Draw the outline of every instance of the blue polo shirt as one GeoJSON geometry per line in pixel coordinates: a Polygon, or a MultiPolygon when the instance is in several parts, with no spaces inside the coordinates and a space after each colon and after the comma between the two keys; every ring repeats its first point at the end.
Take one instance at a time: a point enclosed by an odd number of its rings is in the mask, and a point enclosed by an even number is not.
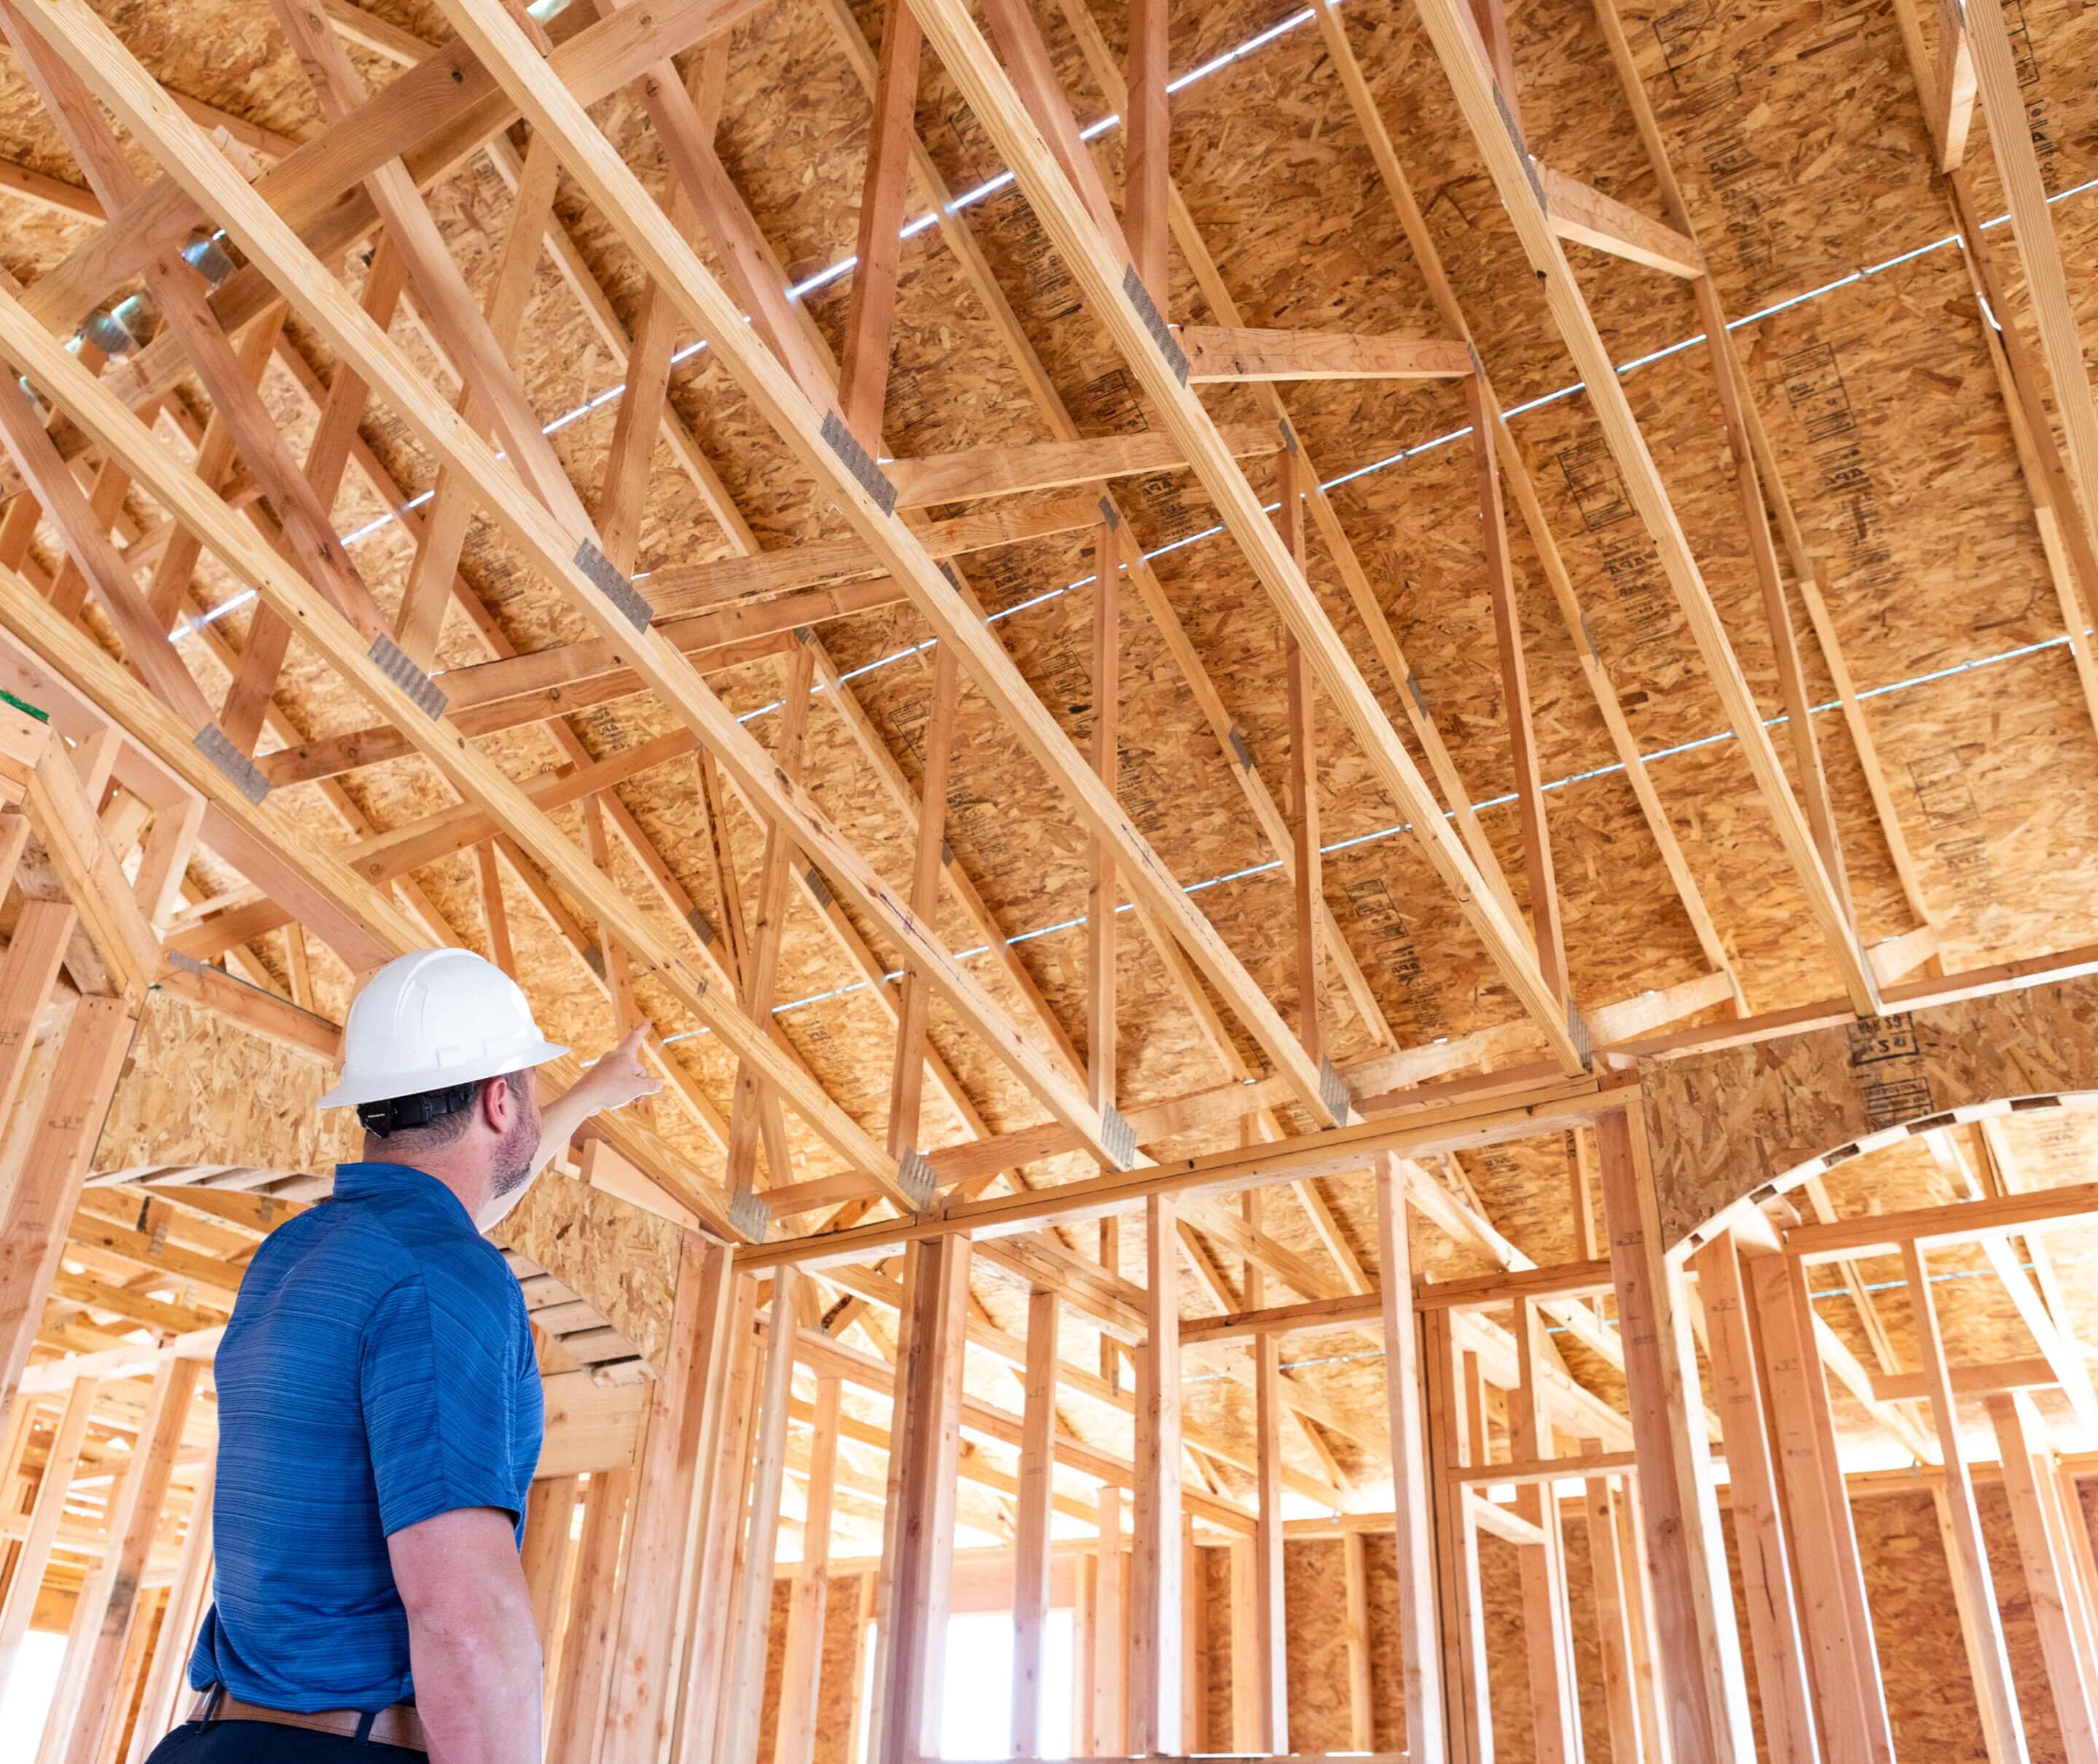
{"type": "Polygon", "coordinates": [[[252,1257],[215,1362],[220,1432],[214,1503],[214,1599],[190,1662],[190,1683],[283,1710],[378,1709],[412,1696],[407,1623],[393,1578],[386,1540],[391,1534],[450,1510],[490,1506],[522,1519],[542,1436],[543,1401],[522,1292],[496,1247],[480,1235],[463,1205],[432,1177],[402,1165],[339,1165],[332,1197],[271,1233],[252,1257]]]}

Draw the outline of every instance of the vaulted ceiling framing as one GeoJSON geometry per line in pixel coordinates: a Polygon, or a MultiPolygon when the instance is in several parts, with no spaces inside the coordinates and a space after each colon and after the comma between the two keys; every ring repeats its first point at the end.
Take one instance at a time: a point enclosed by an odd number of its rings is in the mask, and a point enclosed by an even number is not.
{"type": "MultiPolygon", "coordinates": [[[[1760,357],[1779,302],[1752,215],[1714,160],[1683,58],[1717,15],[1564,8],[1565,53],[1534,61],[1445,0],[1402,19],[1325,3],[1281,21],[1134,7],[1125,57],[1086,7],[928,0],[884,27],[839,0],[687,0],[522,17],[495,0],[446,0],[404,24],[342,0],[245,7],[261,122],[168,87],[165,21],[60,0],[6,0],[0,24],[38,111],[3,189],[50,222],[0,303],[0,349],[36,395],[0,397],[11,501],[0,518],[0,619],[42,686],[63,682],[208,805],[169,949],[283,993],[290,1013],[189,967],[181,983],[287,1033],[339,1013],[354,974],[433,934],[489,949],[579,1043],[647,1015],[669,1091],[612,1136],[668,1209],[726,1235],[884,1245],[943,1188],[964,1221],[1068,1224],[1145,1195],[1151,1158],[1238,1157],[1290,1179],[1287,1213],[1191,1200],[1175,1234],[1205,1310],[1260,1308],[1227,1270],[1318,1302],[1368,1292],[1360,1249],[1323,1186],[1386,1113],[1507,1092],[1581,1121],[1603,1055],[1760,1013],[1863,1011],[2087,941],[2089,882],[2064,872],[2090,820],[2098,437],[2059,232],[2086,226],[2026,130],[1973,129],[2020,102],[2002,8],[1980,0],[1955,46],[1898,0],[1876,103],[1928,151],[1882,169],[1912,218],[1945,196],[1973,305],[1884,345],[1926,388],[1949,355],[1965,456],[1933,455],[1928,476],[1990,558],[1989,580],[1942,569],[1840,441],[1866,422],[1843,380],[1884,371],[1871,344],[1793,344],[1781,374],[1760,357]],[[2048,588],[2012,621],[2069,673],[2008,660],[1952,688],[1918,684],[1881,571],[1917,568],[1916,652],[1989,660],[1943,621],[2012,576],[2048,588]],[[1246,124],[1222,113],[1262,57],[1317,98],[1246,124]],[[1894,688],[1960,695],[1911,731],[1894,688]],[[2043,759],[1972,729],[2045,722],[2043,759]],[[1328,156],[1332,190],[1288,177],[1290,153],[1328,156]],[[1165,103],[1169,77],[1252,43],[1165,103]],[[1369,250],[1319,252],[1351,216],[1369,250]]],[[[1504,1270],[1533,1264],[1454,1182],[1420,1193],[1504,1270]]],[[[1550,1308],[1583,1349],[1622,1365],[1615,1329],[1578,1298],[1550,1308]]],[[[1811,57],[1770,77],[1781,103],[1809,103],[1811,57]]],[[[841,1266],[836,1284],[861,1309],[882,1276],[841,1266]]]]}

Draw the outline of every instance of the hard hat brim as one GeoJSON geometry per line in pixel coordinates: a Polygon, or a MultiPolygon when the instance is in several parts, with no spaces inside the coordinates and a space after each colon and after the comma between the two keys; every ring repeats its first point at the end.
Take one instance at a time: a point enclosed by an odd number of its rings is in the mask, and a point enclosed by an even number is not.
{"type": "Polygon", "coordinates": [[[423,1068],[361,1074],[353,1080],[346,1071],[341,1082],[317,1100],[319,1108],[351,1107],[478,1081],[546,1064],[569,1052],[570,1048],[541,1039],[482,1060],[437,1068],[423,1068]]]}

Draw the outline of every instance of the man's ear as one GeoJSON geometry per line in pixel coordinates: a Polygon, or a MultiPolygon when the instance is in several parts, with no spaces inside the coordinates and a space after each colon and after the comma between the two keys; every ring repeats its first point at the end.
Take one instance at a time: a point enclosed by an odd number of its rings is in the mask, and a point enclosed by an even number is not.
{"type": "Polygon", "coordinates": [[[492,1130],[500,1133],[505,1126],[511,1114],[517,1108],[517,1099],[509,1088],[510,1079],[498,1076],[483,1083],[480,1102],[484,1120],[492,1130]]]}

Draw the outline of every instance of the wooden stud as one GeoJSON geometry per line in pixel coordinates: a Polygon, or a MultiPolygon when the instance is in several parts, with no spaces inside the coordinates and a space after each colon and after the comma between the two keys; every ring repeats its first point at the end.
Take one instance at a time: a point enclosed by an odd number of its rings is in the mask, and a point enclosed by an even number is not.
{"type": "Polygon", "coordinates": [[[87,1428],[99,1397],[99,1386],[93,1377],[82,1377],[72,1384],[55,1428],[27,1528],[16,1553],[4,1600],[0,1600],[0,1683],[10,1677],[30,1621],[64,1515],[64,1510],[87,1428]]]}
{"type": "Polygon", "coordinates": [[[595,1756],[605,1702],[618,1613],[617,1590],[624,1524],[634,1478],[631,1468],[591,1472],[584,1494],[585,1517],[577,1547],[574,1583],[557,1685],[547,1724],[547,1755],[590,1764],[595,1756]]]}
{"type": "MultiPolygon", "coordinates": [[[[1580,1755],[1578,1686],[1571,1651],[1560,1508],[1555,1485],[1525,1481],[1517,1485],[1515,1514],[1539,1530],[1542,1543],[1518,1550],[1534,1741],[1539,1764],[1574,1764],[1580,1755]]],[[[1533,1301],[1519,1297],[1515,1302],[1512,1328],[1517,1354],[1518,1384],[1508,1394],[1511,1456],[1516,1463],[1547,1462],[1555,1455],[1548,1405],[1537,1370],[1543,1356],[1538,1317],[1533,1301]]]]}
{"type": "Polygon", "coordinates": [[[1676,1764],[1722,1764],[1750,1750],[1750,1719],[1709,1467],[1692,1420],[1702,1411],[1679,1274],[1664,1257],[1640,1108],[1634,1104],[1597,1121],[1602,1194],[1623,1342],[1656,1627],[1661,1641],[1671,1755],[1676,1764]]]}
{"type": "Polygon", "coordinates": [[[551,1670],[555,1610],[567,1565],[575,1505],[582,1487],[577,1475],[541,1478],[532,1490],[520,1555],[534,1616],[534,1626],[551,1670]]]}
{"type": "MultiPolygon", "coordinates": [[[[1621,1557],[1613,1481],[1608,1476],[1591,1476],[1584,1481],[1582,1511],[1589,1558],[1607,1728],[1612,1758],[1635,1759],[1640,1756],[1640,1729],[1634,1678],[1634,1640],[1625,1591],[1625,1564],[1621,1557]]],[[[1583,1456],[1600,1451],[1600,1441],[1586,1438],[1579,1442],[1583,1456]]]]}
{"type": "Polygon", "coordinates": [[[1345,1604],[1345,1652],[1349,1695],[1349,1749],[1365,1753],[1375,1750],[1367,1591],[1367,1541],[1361,1533],[1350,1532],[1342,1539],[1345,1604]]]}
{"type": "Polygon", "coordinates": [[[867,1752],[868,1764],[906,1764],[938,1753],[942,1691],[971,1242],[956,1236],[915,1247],[906,1279],[911,1300],[898,1345],[896,1384],[901,1408],[891,1451],[881,1582],[877,1591],[877,1655],[867,1752]]]}
{"type": "MultiPolygon", "coordinates": [[[[1413,1264],[1405,1181],[1396,1159],[1386,1156],[1372,1165],[1377,1196],[1378,1251],[1394,1507],[1402,1673],[1407,1750],[1420,1764],[1442,1764],[1446,1755],[1473,1756],[1454,1749],[1446,1754],[1446,1690],[1439,1673],[1455,1667],[1454,1654],[1446,1656],[1437,1637],[1449,1631],[1451,1586],[1438,1573],[1439,1546],[1446,1547],[1423,1409],[1420,1329],[1411,1306],[1413,1264]]],[[[1447,1348],[1447,1313],[1440,1314],[1434,1336],[1447,1348]]],[[[1446,1708],[1461,1706],[1461,1694],[1449,1693],[1446,1708]]]]}
{"type": "Polygon", "coordinates": [[[687,1573],[697,1467],[710,1455],[722,1419],[733,1278],[727,1248],[690,1231],[683,1237],[669,1337],[657,1379],[651,1385],[635,1462],[633,1508],[620,1595],[621,1610],[601,1727],[600,1764],[653,1764],[669,1741],[675,1711],[674,1676],[682,1652],[678,1614],[687,1573]]]}
{"type": "Polygon", "coordinates": [[[756,1436],[750,1476],[749,1515],[742,1555],[739,1615],[726,1675],[724,1735],[718,1757],[720,1764],[756,1764],[763,1705],[775,1550],[784,1471],[797,1324],[794,1314],[795,1278],[789,1270],[775,1270],[767,1323],[763,1378],[757,1398],[756,1436]]]}
{"type": "Polygon", "coordinates": [[[212,1579],[215,1464],[207,1464],[199,1474],[193,1490],[182,1548],[154,1640],[149,1674],[142,1693],[126,1755],[127,1764],[141,1764],[151,1749],[176,1724],[187,1687],[187,1670],[196,1633],[212,1593],[212,1579]]]}
{"type": "Polygon", "coordinates": [[[1766,1739],[1774,1764],[1810,1764],[1819,1756],[1806,1655],[1793,1597],[1794,1583],[1762,1391],[1752,1343],[1742,1272],[1733,1236],[1721,1233],[1692,1258],[1728,1469],[1728,1490],[1766,1739]]]}
{"type": "Polygon", "coordinates": [[[2024,1393],[1999,1393],[1986,1398],[1986,1406],[1999,1445],[2004,1489],[2046,1670],[2056,1719],[2069,1764],[2098,1764],[2098,1701],[2094,1701],[2092,1678],[2098,1662],[2081,1656],[2071,1604],[2078,1595],[2071,1569],[2058,1551],[2039,1471],[2046,1454],[2043,1424],[2024,1393]]]}
{"type": "Polygon", "coordinates": [[[793,1578],[780,1675],[774,1764],[811,1764],[819,1720],[832,1499],[838,1449],[841,1380],[819,1378],[810,1446],[801,1562],[793,1578]]]}
{"type": "MultiPolygon", "coordinates": [[[[1253,1543],[1253,1751],[1279,1754],[1290,1752],[1288,1661],[1288,1627],[1286,1612],[1284,1535],[1280,1341],[1274,1334],[1262,1334],[1253,1343],[1255,1380],[1256,1526],[1253,1543]]],[[[1245,1284],[1249,1304],[1263,1297],[1264,1275],[1257,1267],[1249,1267],[1245,1284]]],[[[1259,1196],[1256,1191],[1244,1197],[1252,1220],[1257,1221],[1259,1196]]]]}
{"type": "Polygon", "coordinates": [[[0,1414],[11,1404],[66,1239],[66,1225],[135,1027],[135,1006],[117,999],[88,997],[77,1001],[55,1072],[33,1119],[15,1121],[7,1156],[12,1170],[0,1171],[5,1210],[0,1210],[0,1414]]]}
{"type": "Polygon", "coordinates": [[[117,1715],[117,1692],[124,1687],[119,1671],[138,1607],[139,1583],[166,1496],[200,1366],[187,1358],[165,1362],[156,1372],[134,1452],[108,1513],[108,1547],[95,1574],[81,1595],[90,1626],[84,1637],[77,1625],[75,1647],[85,1643],[79,1701],[70,1712],[71,1736],[63,1754],[65,1764],[97,1764],[107,1729],[117,1715]]]}
{"type": "Polygon", "coordinates": [[[1130,1615],[1125,1595],[1125,1556],[1121,1540],[1122,1495],[1119,1488],[1104,1482],[1099,1490],[1099,1517],[1092,1569],[1093,1604],[1090,1670],[1093,1692],[1086,1725],[1094,1755],[1114,1755],[1123,1749],[1127,1717],[1127,1633],[1130,1615]]]}
{"type": "Polygon", "coordinates": [[[687,1643],[674,1755],[693,1764],[709,1764],[718,1756],[722,1728],[727,1717],[725,1681],[735,1627],[739,1578],[735,1565],[745,1514],[745,1493],[751,1461],[749,1440],[754,1426],[760,1347],[756,1329],[757,1280],[740,1275],[734,1281],[725,1349],[726,1358],[721,1420],[712,1450],[701,1455],[694,1501],[696,1534],[686,1623],[687,1643]]]}
{"type": "Polygon", "coordinates": [[[2008,1764],[2023,1764],[2026,1753],[2025,1735],[1973,1490],[1959,1434],[1956,1406],[1923,1253],[1912,1240],[1902,1246],[1919,1357],[1930,1392],[1930,1406],[1943,1464],[1944,1527],[1951,1571],[1971,1623],[1970,1658],[1983,1725],[1991,1739],[1991,1749],[2008,1764]]]}
{"type": "Polygon", "coordinates": [[[1146,1332],[1138,1363],[1136,1529],[1130,1567],[1129,1745],[1131,1753],[1181,1752],[1178,1608],[1183,1595],[1179,1548],[1182,1442],[1178,1242],[1175,1202],[1169,1196],[1155,1195],[1147,1202],[1144,1231],[1148,1283],[1145,1297],[1146,1332]]]}
{"type": "Polygon", "coordinates": [[[1012,1708],[1012,1750],[1016,1758],[1041,1757],[1044,1651],[1050,1601],[1050,1556],[1060,1306],[1056,1292],[1038,1288],[1029,1295],[1025,1417],[1020,1463],[1020,1490],[1015,1516],[1016,1547],[1012,1708]]]}

